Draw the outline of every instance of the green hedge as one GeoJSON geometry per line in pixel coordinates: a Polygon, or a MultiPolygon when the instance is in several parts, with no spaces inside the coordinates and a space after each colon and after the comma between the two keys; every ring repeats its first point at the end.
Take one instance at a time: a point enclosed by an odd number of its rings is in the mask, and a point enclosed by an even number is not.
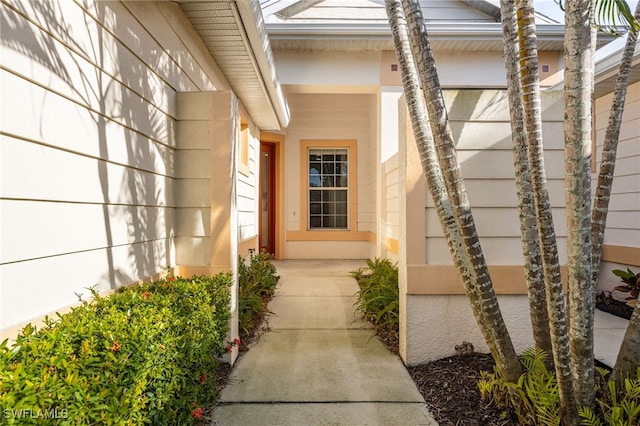
{"type": "Polygon", "coordinates": [[[0,420],[2,424],[120,424],[191,424],[202,415],[202,407],[212,404],[216,398],[214,374],[218,365],[217,357],[224,353],[229,320],[229,290],[232,280],[230,274],[220,274],[212,277],[174,278],[124,289],[105,299],[94,293],[95,299],[83,304],[37,331],[28,325],[10,347],[6,340],[0,346],[1,379],[0,420]]]}

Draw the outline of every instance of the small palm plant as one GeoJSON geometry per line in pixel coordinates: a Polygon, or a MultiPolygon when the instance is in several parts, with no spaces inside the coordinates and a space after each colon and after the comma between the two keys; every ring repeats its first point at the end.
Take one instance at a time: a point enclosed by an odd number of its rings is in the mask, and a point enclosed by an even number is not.
{"type": "Polygon", "coordinates": [[[629,293],[629,296],[625,297],[626,304],[632,307],[635,307],[640,291],[640,273],[635,273],[628,268],[627,267],[627,271],[621,270],[613,270],[612,273],[617,276],[620,277],[624,285],[618,285],[613,289],[624,293],[629,293]]]}
{"type": "Polygon", "coordinates": [[[384,332],[393,336],[398,337],[399,321],[399,304],[398,271],[397,265],[386,259],[375,258],[374,260],[367,260],[367,266],[350,273],[358,282],[361,289],[356,293],[357,299],[355,305],[356,311],[361,313],[372,322],[377,333],[384,332]]]}

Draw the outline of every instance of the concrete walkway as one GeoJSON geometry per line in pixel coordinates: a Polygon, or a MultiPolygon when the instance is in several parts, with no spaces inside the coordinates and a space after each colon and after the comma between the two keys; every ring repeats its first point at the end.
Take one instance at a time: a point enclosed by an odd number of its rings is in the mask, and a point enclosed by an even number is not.
{"type": "Polygon", "coordinates": [[[359,288],[348,272],[364,265],[361,261],[309,261],[283,261],[275,263],[281,278],[274,298],[269,306],[273,313],[268,320],[271,331],[261,336],[259,340],[238,362],[230,378],[230,383],[222,392],[221,403],[214,412],[212,425],[438,425],[428,411],[423,399],[399,358],[391,353],[375,338],[371,339],[372,332],[360,318],[354,315],[354,295],[359,288]]]}

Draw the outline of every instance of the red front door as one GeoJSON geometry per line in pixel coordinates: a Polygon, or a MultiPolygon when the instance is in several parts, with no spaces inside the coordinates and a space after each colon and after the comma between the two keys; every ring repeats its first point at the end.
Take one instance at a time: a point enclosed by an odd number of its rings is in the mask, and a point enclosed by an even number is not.
{"type": "Polygon", "coordinates": [[[259,220],[259,240],[260,250],[275,254],[275,170],[275,144],[261,142],[260,147],[260,179],[259,220]]]}

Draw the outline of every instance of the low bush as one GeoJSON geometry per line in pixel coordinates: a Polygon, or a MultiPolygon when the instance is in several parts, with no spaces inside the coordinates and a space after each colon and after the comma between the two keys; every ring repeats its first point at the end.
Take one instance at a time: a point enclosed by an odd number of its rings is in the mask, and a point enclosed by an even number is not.
{"type": "Polygon", "coordinates": [[[397,265],[386,259],[375,258],[374,260],[367,260],[367,266],[350,273],[358,282],[360,289],[356,294],[357,298],[355,305],[356,311],[362,313],[366,319],[370,320],[374,325],[377,333],[391,334],[397,338],[399,330],[399,304],[398,271],[397,265]]]}
{"type": "Polygon", "coordinates": [[[280,277],[277,274],[276,268],[272,262],[272,256],[266,252],[262,252],[257,254],[251,253],[248,263],[241,257],[239,260],[238,275],[239,295],[238,294],[239,305],[239,325],[241,333],[241,340],[246,341],[251,337],[257,325],[268,311],[267,304],[272,297],[280,277]]]}
{"type": "Polygon", "coordinates": [[[5,339],[0,346],[1,382],[1,416],[3,424],[41,424],[45,420],[52,424],[191,424],[202,416],[202,407],[213,403],[216,397],[214,375],[218,363],[217,359],[224,351],[229,319],[229,290],[232,280],[230,274],[220,274],[213,277],[173,278],[124,289],[107,298],[94,293],[94,299],[53,320],[47,320],[45,326],[39,330],[27,325],[11,346],[5,339]]]}
{"type": "MultiPolygon", "coordinates": [[[[515,420],[521,425],[561,425],[561,411],[557,381],[554,372],[547,367],[547,354],[539,349],[533,348],[524,352],[520,358],[524,371],[517,383],[506,382],[496,368],[493,373],[483,372],[478,385],[483,399],[490,399],[502,409],[505,415],[515,420]],[[514,405],[509,395],[514,392],[519,405],[514,405]]],[[[640,425],[640,368],[637,372],[637,377],[625,379],[623,389],[617,389],[615,383],[607,380],[608,370],[596,366],[596,395],[597,403],[594,410],[588,407],[580,407],[579,412],[582,425],[600,426],[605,425],[640,425]]]]}

